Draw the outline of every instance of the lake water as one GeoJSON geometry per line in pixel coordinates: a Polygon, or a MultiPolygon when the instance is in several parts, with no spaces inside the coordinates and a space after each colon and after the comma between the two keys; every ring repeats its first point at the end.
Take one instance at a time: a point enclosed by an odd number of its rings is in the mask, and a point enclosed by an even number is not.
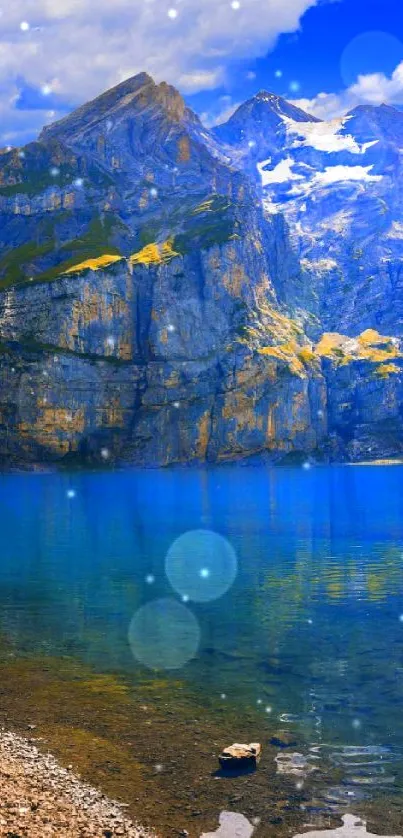
{"type": "Polygon", "coordinates": [[[300,468],[233,468],[58,474],[3,475],[0,479],[0,633],[14,654],[69,655],[98,669],[135,677],[145,663],[179,667],[167,670],[168,677],[180,677],[221,712],[222,705],[263,714],[298,743],[298,747],[278,751],[277,772],[301,784],[318,769],[312,811],[354,811],[355,804],[381,805],[401,795],[403,780],[403,468],[367,466],[300,468]],[[160,631],[161,614],[166,631],[160,631]]]}

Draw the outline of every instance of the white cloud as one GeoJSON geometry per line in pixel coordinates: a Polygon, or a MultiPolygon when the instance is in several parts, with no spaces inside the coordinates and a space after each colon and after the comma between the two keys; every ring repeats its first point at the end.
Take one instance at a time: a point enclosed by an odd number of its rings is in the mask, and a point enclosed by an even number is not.
{"type": "Polygon", "coordinates": [[[1,140],[3,146],[11,145],[12,146],[23,145],[27,140],[32,138],[33,132],[39,131],[43,125],[54,121],[61,115],[54,111],[30,111],[17,109],[15,105],[19,95],[18,90],[14,85],[8,91],[0,90],[0,110],[1,140]]]}
{"type": "Polygon", "coordinates": [[[222,124],[228,121],[242,103],[240,102],[232,103],[230,97],[222,97],[221,103],[222,101],[227,100],[222,109],[217,112],[205,113],[200,116],[201,120],[207,127],[211,127],[222,124]]]}
{"type": "Polygon", "coordinates": [[[390,78],[382,73],[376,73],[365,75],[360,75],[355,83],[348,88],[338,93],[328,93],[322,92],[312,99],[301,99],[293,103],[311,114],[325,120],[332,119],[346,113],[358,105],[365,104],[378,106],[382,104],[399,105],[403,104],[403,61],[395,69],[390,78]]]}
{"type": "MultiPolygon", "coordinates": [[[[234,13],[229,2],[218,0],[176,0],[177,17],[173,20],[167,15],[172,4],[167,0],[98,0],[96,4],[91,0],[14,0],[4,6],[0,21],[0,88],[7,93],[19,78],[39,89],[48,84],[64,99],[78,104],[98,94],[127,77],[146,70],[158,81],[164,80],[176,85],[186,93],[215,87],[225,79],[226,68],[236,56],[237,60],[262,56],[274,45],[280,33],[295,32],[305,11],[318,4],[321,0],[248,0],[234,13]],[[21,21],[29,22],[29,30],[21,31],[21,21]]],[[[38,118],[33,114],[34,128],[38,118]]]]}

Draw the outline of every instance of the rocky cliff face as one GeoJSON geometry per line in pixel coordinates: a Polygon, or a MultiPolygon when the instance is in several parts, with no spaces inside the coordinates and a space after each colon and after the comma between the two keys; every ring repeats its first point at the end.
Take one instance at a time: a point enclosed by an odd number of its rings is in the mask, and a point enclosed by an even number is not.
{"type": "MultiPolygon", "coordinates": [[[[268,192],[264,172],[279,173],[289,120],[318,131],[324,126],[297,109],[261,95],[212,136],[185,106],[177,91],[142,74],[120,85],[44,131],[38,142],[0,154],[0,456],[3,463],[50,461],[125,462],[148,465],[231,460],[244,457],[348,459],[399,453],[403,447],[399,269],[397,256],[387,266],[377,249],[392,246],[374,230],[373,241],[356,260],[340,233],[319,250],[316,196],[302,226],[300,196],[289,199],[277,184],[268,192]],[[369,269],[376,278],[368,283],[369,269]]],[[[359,217],[352,225],[351,247],[358,248],[360,223],[367,242],[369,233],[363,222],[362,203],[382,200],[363,189],[348,204],[359,217]]],[[[321,199],[332,207],[333,224],[343,198],[335,193],[321,199]]],[[[365,224],[376,226],[372,209],[365,224]]]]}

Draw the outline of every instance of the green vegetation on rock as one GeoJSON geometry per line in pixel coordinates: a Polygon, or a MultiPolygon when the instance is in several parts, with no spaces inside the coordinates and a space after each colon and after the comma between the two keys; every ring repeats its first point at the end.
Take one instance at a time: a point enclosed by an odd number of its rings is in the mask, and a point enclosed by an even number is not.
{"type": "Polygon", "coordinates": [[[42,243],[31,241],[9,251],[0,260],[0,274],[4,274],[0,281],[0,288],[5,288],[27,282],[46,282],[54,280],[62,274],[89,259],[95,259],[103,255],[107,249],[109,254],[121,255],[117,246],[112,243],[114,233],[119,229],[125,229],[123,222],[114,213],[107,213],[103,219],[99,216],[93,218],[80,236],[72,240],[67,241],[57,248],[54,233],[49,237],[50,229],[47,230],[48,238],[42,243]],[[35,263],[42,257],[49,255],[55,251],[55,258],[59,259],[58,263],[35,274],[35,263]]]}

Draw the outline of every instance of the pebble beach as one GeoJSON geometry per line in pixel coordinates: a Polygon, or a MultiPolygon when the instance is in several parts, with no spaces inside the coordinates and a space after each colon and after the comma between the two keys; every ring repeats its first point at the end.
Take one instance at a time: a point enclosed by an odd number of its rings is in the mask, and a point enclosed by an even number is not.
{"type": "Polygon", "coordinates": [[[122,805],[108,798],[99,791],[81,780],[74,772],[59,765],[52,755],[40,752],[33,739],[27,739],[3,729],[0,734],[0,838],[43,838],[47,836],[62,836],[66,838],[88,838],[93,835],[102,838],[113,838],[120,835],[129,838],[157,838],[156,833],[152,832],[127,818],[122,805]]]}

